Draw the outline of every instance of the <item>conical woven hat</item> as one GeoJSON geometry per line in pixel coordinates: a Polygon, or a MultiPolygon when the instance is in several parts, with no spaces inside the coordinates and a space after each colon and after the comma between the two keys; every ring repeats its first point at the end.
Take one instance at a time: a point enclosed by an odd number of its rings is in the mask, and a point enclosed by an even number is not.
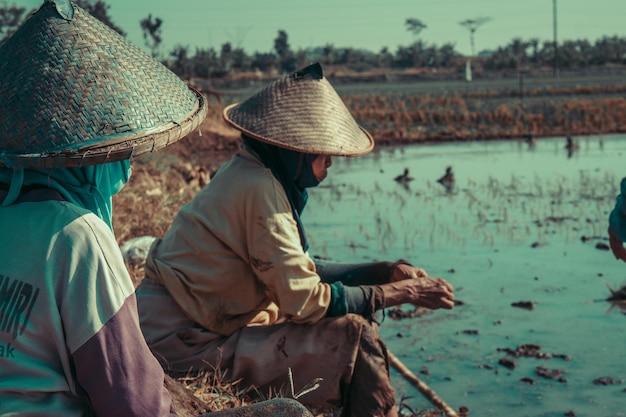
{"type": "Polygon", "coordinates": [[[224,119],[235,128],[258,140],[281,147],[305,153],[347,156],[361,155],[370,152],[374,146],[374,142],[370,134],[358,125],[337,93],[324,76],[320,64],[313,64],[299,71],[273,82],[248,99],[240,103],[231,105],[224,109],[224,119]]]}
{"type": "Polygon", "coordinates": [[[66,0],[55,0],[46,2],[13,36],[0,46],[0,166],[21,168],[85,166],[126,159],[164,147],[182,138],[198,127],[206,115],[206,100],[165,67],[85,11],[66,0]]]}

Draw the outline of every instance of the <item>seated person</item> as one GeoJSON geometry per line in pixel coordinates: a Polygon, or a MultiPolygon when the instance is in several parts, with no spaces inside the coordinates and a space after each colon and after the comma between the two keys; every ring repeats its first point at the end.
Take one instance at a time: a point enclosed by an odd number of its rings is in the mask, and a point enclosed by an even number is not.
{"type": "MultiPolygon", "coordinates": [[[[68,0],[48,1],[0,47],[0,245],[0,416],[106,416],[175,417],[171,395],[165,388],[163,369],[146,344],[139,325],[134,287],[112,230],[112,196],[124,186],[131,176],[130,158],[175,142],[200,125],[206,114],[205,100],[167,69],[68,0]],[[142,74],[132,72],[139,67],[142,74]]],[[[292,400],[278,401],[290,416],[312,416],[304,407],[292,400]]],[[[264,415],[259,404],[236,415],[264,415]]]]}
{"type": "Polygon", "coordinates": [[[180,209],[166,235],[153,243],[146,262],[145,277],[137,291],[141,328],[150,347],[167,371],[185,373],[191,370],[222,369],[231,377],[257,389],[263,395],[288,388],[290,369],[297,389],[312,381],[319,381],[319,387],[298,398],[306,406],[342,408],[344,416],[396,416],[395,395],[390,382],[388,354],[372,316],[383,308],[408,303],[433,309],[451,309],[454,304],[453,288],[443,279],[430,277],[423,270],[402,261],[360,264],[322,263],[309,257],[306,235],[300,217],[308,198],[307,189],[324,181],[333,156],[357,156],[373,150],[372,137],[358,125],[324,75],[317,63],[273,82],[244,102],[225,108],[224,119],[242,132],[242,149],[225,164],[191,202],[180,209]]]}

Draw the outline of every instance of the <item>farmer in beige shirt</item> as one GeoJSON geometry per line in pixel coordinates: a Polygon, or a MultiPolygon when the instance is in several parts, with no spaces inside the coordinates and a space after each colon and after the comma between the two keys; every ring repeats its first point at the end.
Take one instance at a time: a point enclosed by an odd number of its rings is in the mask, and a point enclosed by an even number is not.
{"type": "Polygon", "coordinates": [[[318,65],[314,64],[272,83],[244,102],[227,107],[224,112],[225,120],[243,133],[241,151],[222,167],[206,187],[178,213],[166,235],[153,244],[146,263],[146,278],[137,291],[142,330],[150,347],[166,369],[175,372],[206,369],[223,369],[231,379],[239,379],[265,396],[281,390],[288,396],[290,370],[297,389],[314,380],[320,386],[298,398],[306,406],[342,408],[344,416],[396,416],[395,395],[390,383],[388,357],[373,318],[375,312],[386,307],[407,303],[430,308],[452,308],[454,304],[453,288],[443,279],[429,277],[426,272],[403,261],[360,264],[322,263],[309,257],[306,235],[300,217],[308,197],[306,189],[318,185],[325,178],[333,156],[356,156],[369,152],[374,147],[372,137],[356,123],[318,65]]]}

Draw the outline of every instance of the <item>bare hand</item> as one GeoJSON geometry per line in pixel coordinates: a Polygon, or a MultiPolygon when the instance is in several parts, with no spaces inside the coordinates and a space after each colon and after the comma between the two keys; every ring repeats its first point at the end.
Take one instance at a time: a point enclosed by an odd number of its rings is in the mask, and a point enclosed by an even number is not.
{"type": "Polygon", "coordinates": [[[408,264],[400,263],[394,267],[391,275],[390,282],[396,282],[408,279],[415,279],[423,277],[427,277],[428,275],[424,269],[415,267],[408,264]]]}
{"type": "Polygon", "coordinates": [[[626,263],[626,249],[623,243],[617,235],[612,231],[610,226],[608,230],[609,238],[609,244],[612,251],[616,259],[620,259],[626,263]]]}
{"type": "Polygon", "coordinates": [[[436,278],[425,276],[421,276],[414,279],[406,279],[386,284],[381,285],[385,296],[385,306],[387,307],[400,305],[405,303],[409,303],[419,307],[423,307],[431,309],[453,309],[455,296],[454,298],[453,288],[448,282],[441,278],[436,278]]]}

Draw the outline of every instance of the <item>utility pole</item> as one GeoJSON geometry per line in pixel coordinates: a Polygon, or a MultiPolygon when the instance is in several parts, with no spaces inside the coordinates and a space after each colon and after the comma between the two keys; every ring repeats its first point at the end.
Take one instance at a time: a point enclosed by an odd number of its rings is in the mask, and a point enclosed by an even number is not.
{"type": "Polygon", "coordinates": [[[555,78],[558,78],[559,74],[558,50],[557,31],[557,1],[553,0],[553,26],[554,46],[553,44],[554,53],[553,74],[555,78]]]}

